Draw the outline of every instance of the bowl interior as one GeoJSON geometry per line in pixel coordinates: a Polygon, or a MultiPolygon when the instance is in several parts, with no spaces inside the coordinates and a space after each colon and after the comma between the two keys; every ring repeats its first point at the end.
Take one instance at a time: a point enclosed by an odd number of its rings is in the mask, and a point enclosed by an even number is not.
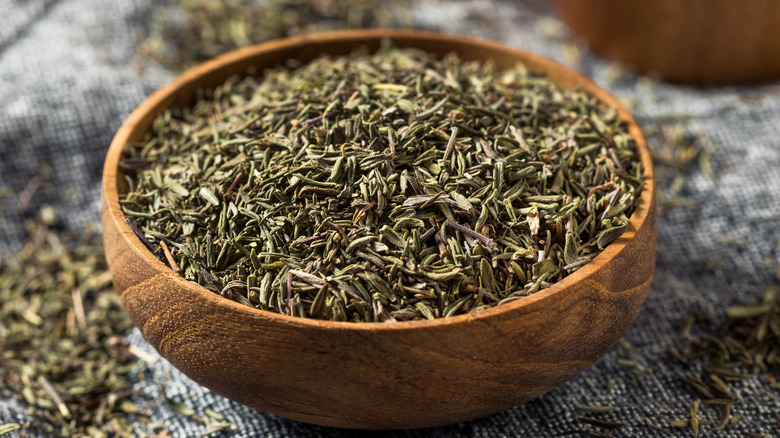
{"type": "MultiPolygon", "coordinates": [[[[513,68],[521,63],[532,72],[545,75],[563,88],[586,90],[603,102],[618,109],[618,117],[626,123],[629,134],[634,138],[643,169],[644,187],[640,193],[637,207],[630,218],[629,228],[620,239],[613,242],[589,264],[547,288],[520,300],[480,311],[481,316],[529,305],[587,276],[601,265],[597,262],[613,258],[644,223],[654,199],[655,185],[652,162],[643,134],[632,117],[615,98],[585,77],[551,60],[498,43],[462,36],[423,31],[387,30],[370,30],[333,32],[269,42],[231,52],[187,71],[170,84],[155,92],[130,115],[113,139],[104,168],[103,194],[110,210],[122,217],[117,195],[125,193],[127,186],[123,169],[117,166],[125,145],[142,140],[157,115],[171,107],[192,106],[199,91],[217,87],[233,76],[243,77],[294,60],[304,63],[324,54],[334,56],[345,55],[361,47],[375,52],[388,37],[396,47],[421,49],[440,56],[454,52],[464,59],[494,62],[499,69],[513,68]]],[[[177,275],[145,248],[137,238],[130,237],[132,243],[144,257],[153,259],[159,269],[177,275]]],[[[396,325],[444,324],[454,323],[469,316],[467,314],[433,320],[401,322],[396,325]]],[[[343,323],[290,317],[298,323],[329,324],[343,323]]],[[[133,232],[122,219],[119,224],[127,236],[133,236],[133,232]]],[[[200,288],[203,293],[220,300],[231,301],[200,288]]],[[[343,324],[367,327],[373,324],[388,326],[380,323],[343,324]]],[[[242,311],[267,312],[240,305],[242,311]]]]}

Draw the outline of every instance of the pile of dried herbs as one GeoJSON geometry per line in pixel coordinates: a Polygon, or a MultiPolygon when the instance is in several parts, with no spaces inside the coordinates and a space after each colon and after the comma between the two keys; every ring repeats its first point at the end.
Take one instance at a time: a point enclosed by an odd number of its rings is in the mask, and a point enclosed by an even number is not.
{"type": "Polygon", "coordinates": [[[52,208],[44,208],[41,215],[45,221],[29,221],[26,225],[30,240],[17,253],[3,256],[0,262],[0,389],[3,398],[12,396],[23,400],[29,407],[28,414],[36,419],[23,424],[5,424],[0,429],[10,431],[18,428],[36,436],[64,436],[87,435],[96,437],[112,435],[128,436],[141,412],[128,398],[133,392],[126,376],[138,360],[129,350],[122,336],[131,329],[132,323],[122,308],[112,286],[105,262],[100,237],[92,230],[79,235],[52,231],[46,224],[57,220],[52,208]]]}
{"type": "Polygon", "coordinates": [[[403,4],[408,0],[395,0],[391,2],[376,0],[255,0],[246,1],[172,0],[155,9],[146,37],[138,46],[138,54],[174,71],[180,71],[234,49],[278,38],[330,30],[387,27],[408,27],[411,19],[403,14],[408,10],[403,4]]]}
{"type": "Polygon", "coordinates": [[[335,59],[321,58],[295,70],[275,69],[263,77],[229,81],[192,107],[161,113],[144,142],[128,147],[122,165],[129,170],[129,190],[119,203],[154,252],[184,277],[214,292],[250,306],[296,316],[347,321],[389,321],[444,317],[489,307],[530,295],[580,268],[624,232],[643,182],[635,148],[613,108],[606,107],[585,92],[560,89],[546,78],[529,74],[523,67],[500,72],[491,65],[464,61],[452,55],[440,60],[419,50],[386,48],[372,55],[358,53],[335,59]]]}

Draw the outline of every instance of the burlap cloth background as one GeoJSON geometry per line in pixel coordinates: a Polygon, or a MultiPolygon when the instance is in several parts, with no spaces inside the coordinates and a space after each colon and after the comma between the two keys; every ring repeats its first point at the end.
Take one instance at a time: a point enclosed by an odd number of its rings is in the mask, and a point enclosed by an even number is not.
{"type": "MultiPolygon", "coordinates": [[[[627,422],[628,426],[612,433],[618,436],[664,436],[643,424],[645,416],[668,428],[671,419],[687,418],[686,408],[697,397],[678,379],[687,369],[667,356],[665,348],[678,344],[677,323],[689,308],[711,309],[721,320],[734,300],[760,295],[764,285],[778,283],[774,275],[780,255],[780,82],[748,87],[695,88],[656,83],[629,74],[615,79],[613,67],[582,50],[579,59],[566,42],[550,36],[550,8],[545,1],[476,0],[414,2],[413,13],[418,26],[491,38],[544,55],[578,69],[630,104],[634,116],[651,134],[661,121],[679,118],[688,134],[700,134],[697,145],[712,152],[713,178],[694,161],[678,171],[658,163],[659,187],[662,191],[657,270],[646,306],[624,338],[639,351],[617,345],[590,369],[539,399],[487,418],[441,428],[380,433],[386,437],[449,436],[522,436],[539,437],[582,436],[586,427],[577,420],[579,406],[591,404],[617,405],[617,410],[602,418],[627,422]],[[636,359],[644,374],[616,363],[618,358],[636,359]],[[714,268],[706,264],[720,256],[723,262],[714,268]],[[682,206],[662,208],[676,198],[682,206]],[[669,190],[678,174],[676,194],[669,190]],[[610,378],[615,386],[611,393],[606,390],[610,378]]],[[[151,16],[152,0],[0,0],[0,252],[13,251],[22,240],[22,220],[44,202],[61,208],[64,226],[76,229],[99,218],[99,184],[103,158],[114,133],[123,119],[146,95],[172,78],[172,73],[150,64],[141,72],[131,64],[136,44],[151,16]],[[25,190],[41,185],[25,210],[25,190]]],[[[323,437],[363,436],[358,432],[305,425],[243,407],[198,386],[160,358],[143,370],[145,380],[138,382],[138,406],[145,406],[164,389],[167,396],[188,405],[201,415],[207,407],[224,415],[236,428],[214,436],[323,437]]],[[[766,395],[763,377],[746,380],[734,387],[745,400],[731,412],[741,414],[742,422],[717,433],[702,431],[707,436],[736,437],[748,431],[780,435],[780,392],[774,390],[774,398],[766,395]]],[[[150,412],[153,420],[167,424],[172,436],[198,436],[207,427],[177,413],[167,403],[156,403],[150,412]]],[[[0,400],[0,422],[24,422],[23,406],[11,400],[0,400]]],[[[130,342],[157,356],[136,330],[129,337],[130,342]]],[[[660,137],[649,134],[650,146],[659,151],[665,147],[660,137]]],[[[704,410],[703,417],[717,423],[718,410],[704,410]]],[[[694,436],[691,431],[671,428],[671,436],[694,436]]],[[[149,432],[139,423],[136,433],[141,436],[149,432]]]]}

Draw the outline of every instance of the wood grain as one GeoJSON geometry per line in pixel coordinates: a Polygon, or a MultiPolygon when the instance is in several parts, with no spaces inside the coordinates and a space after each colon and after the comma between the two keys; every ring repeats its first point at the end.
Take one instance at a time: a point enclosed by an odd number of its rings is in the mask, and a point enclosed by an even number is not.
{"type": "Polygon", "coordinates": [[[539,396],[590,366],[616,342],[638,314],[651,284],[656,254],[656,214],[652,163],[641,132],[631,117],[614,99],[585,78],[550,61],[494,42],[428,32],[371,30],[339,32],[271,42],[225,55],[190,71],[149,97],[132,113],[116,134],[107,156],[103,178],[102,217],[107,258],[121,301],[145,337],[167,360],[197,382],[238,402],[292,419],[324,425],[353,428],[390,429],[443,425],[491,414],[539,396]],[[586,89],[607,103],[618,107],[638,145],[647,183],[626,233],[589,264],[553,286],[527,298],[484,311],[444,319],[395,323],[346,323],[303,319],[252,309],[219,296],[181,278],[150,254],[126,224],[118,203],[123,177],[118,165],[124,144],[140,139],[158,113],[171,104],[186,104],[199,87],[218,85],[230,74],[244,74],[250,65],[259,71],[292,57],[305,62],[322,53],[343,54],[358,46],[377,48],[382,37],[391,37],[399,47],[413,46],[439,54],[455,51],[466,59],[493,60],[501,67],[511,67],[521,60],[533,71],[544,72],[561,85],[586,89]]]}
{"type": "Polygon", "coordinates": [[[780,24],[780,2],[773,0],[752,0],[748,2],[728,0],[553,0],[570,30],[595,52],[607,58],[624,64],[644,73],[652,73],[670,81],[704,85],[762,81],[780,78],[780,37],[776,34],[780,24]]]}

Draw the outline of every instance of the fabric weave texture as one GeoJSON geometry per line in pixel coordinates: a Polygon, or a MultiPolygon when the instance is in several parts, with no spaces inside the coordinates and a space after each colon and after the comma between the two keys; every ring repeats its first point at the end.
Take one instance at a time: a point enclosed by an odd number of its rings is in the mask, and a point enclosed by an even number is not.
{"type": "MultiPolygon", "coordinates": [[[[614,66],[582,49],[576,54],[566,36],[552,36],[545,30],[555,13],[543,0],[431,0],[411,3],[416,26],[489,38],[554,59],[581,72],[625,102],[646,133],[650,147],[661,152],[666,146],[656,130],[665,120],[678,119],[688,134],[711,154],[712,174],[702,171],[696,160],[679,169],[658,162],[659,212],[658,260],[654,280],[644,309],[624,337],[633,348],[617,345],[585,372],[538,399],[483,419],[433,429],[380,432],[371,436],[400,437],[550,437],[583,436],[585,430],[598,430],[577,420],[582,405],[613,405],[617,408],[603,419],[626,422],[626,427],[608,433],[622,437],[693,436],[692,432],[668,426],[671,420],[687,418],[687,408],[697,397],[679,378],[691,369],[671,359],[665,349],[680,345],[677,325],[689,308],[710,309],[722,323],[729,305],[761,295],[765,285],[777,285],[776,271],[780,257],[780,82],[734,87],[700,88],[667,84],[627,73],[616,78],[614,66]],[[671,430],[668,435],[646,426],[644,418],[671,430]],[[637,360],[638,368],[618,365],[619,357],[637,360]],[[707,264],[721,256],[722,260],[716,267],[707,264]]],[[[64,227],[76,230],[99,219],[101,170],[107,147],[123,119],[152,91],[174,78],[173,73],[150,63],[140,70],[135,62],[136,48],[156,4],[151,0],[0,0],[0,254],[16,250],[24,237],[22,221],[45,203],[59,207],[64,227]]],[[[137,329],[128,336],[128,341],[159,359],[141,369],[145,378],[136,381],[138,406],[145,406],[164,390],[166,396],[192,407],[201,416],[207,408],[223,414],[235,429],[212,435],[230,437],[341,437],[366,436],[364,432],[319,427],[287,420],[234,403],[192,382],[155,353],[137,329]]],[[[733,385],[744,401],[733,409],[743,420],[719,432],[703,432],[704,436],[737,437],[748,431],[780,436],[780,390],[767,395],[766,377],[759,375],[733,385]]],[[[149,414],[154,421],[169,425],[169,434],[178,437],[198,436],[207,426],[177,413],[167,403],[156,403],[149,414]]],[[[4,393],[0,399],[0,423],[25,421],[24,406],[4,393]]],[[[718,420],[719,410],[703,410],[701,415],[715,424],[718,420]]],[[[141,437],[150,432],[139,423],[135,433],[141,437]]]]}

